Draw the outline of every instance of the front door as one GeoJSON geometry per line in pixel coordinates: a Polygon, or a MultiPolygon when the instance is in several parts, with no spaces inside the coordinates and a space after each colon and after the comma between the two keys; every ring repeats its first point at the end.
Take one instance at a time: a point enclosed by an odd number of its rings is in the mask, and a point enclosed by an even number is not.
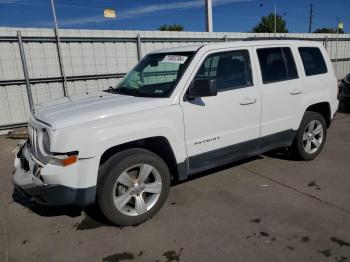
{"type": "Polygon", "coordinates": [[[181,103],[183,109],[185,126],[185,137],[190,173],[195,172],[223,164],[229,161],[241,158],[255,151],[260,133],[260,121],[261,99],[252,68],[250,57],[250,48],[233,50],[217,53],[209,53],[204,57],[201,65],[194,75],[194,79],[215,79],[217,84],[218,92],[217,96],[197,98],[193,100],[184,99],[181,103]]]}

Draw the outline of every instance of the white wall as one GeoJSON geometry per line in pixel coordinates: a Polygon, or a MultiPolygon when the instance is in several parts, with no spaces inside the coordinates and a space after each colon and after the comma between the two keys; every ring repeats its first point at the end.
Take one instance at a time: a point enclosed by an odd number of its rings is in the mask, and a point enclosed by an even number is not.
{"type": "MultiPolygon", "coordinates": [[[[121,42],[113,43],[109,42],[95,43],[62,43],[62,54],[65,71],[67,76],[102,74],[125,73],[137,63],[137,47],[135,42],[121,42]]],[[[117,37],[136,38],[138,33],[143,38],[204,38],[211,39],[224,38],[225,34],[229,38],[264,37],[273,37],[273,34],[238,33],[226,32],[215,33],[197,32],[176,32],[142,31],[94,30],[65,30],[60,30],[61,37],[117,37]]],[[[56,47],[56,43],[24,43],[25,54],[30,78],[60,77],[60,73],[56,47]]],[[[29,109],[25,85],[0,86],[0,126],[18,123],[27,121],[29,109]]],[[[24,79],[21,61],[17,42],[0,42],[0,80],[17,80],[24,79]]],[[[33,84],[32,88],[34,103],[39,103],[50,100],[54,100],[63,96],[62,83],[50,83],[48,84],[33,84]]],[[[104,89],[117,83],[118,79],[96,80],[68,82],[68,93],[72,95],[104,89]]],[[[54,37],[53,29],[17,28],[0,27],[0,36],[16,36],[16,31],[21,31],[22,36],[43,36],[54,37]]],[[[327,48],[331,58],[350,58],[350,34],[346,35],[340,35],[340,39],[345,37],[348,41],[339,41],[338,52],[338,57],[336,57],[336,41],[328,41],[327,48]]],[[[202,43],[201,41],[187,42],[149,42],[141,43],[141,51],[142,55],[157,49],[202,43]]],[[[306,38],[334,38],[336,35],[314,34],[276,34],[282,36],[306,38]]],[[[350,61],[338,62],[336,75],[340,78],[350,72],[350,61]]]]}

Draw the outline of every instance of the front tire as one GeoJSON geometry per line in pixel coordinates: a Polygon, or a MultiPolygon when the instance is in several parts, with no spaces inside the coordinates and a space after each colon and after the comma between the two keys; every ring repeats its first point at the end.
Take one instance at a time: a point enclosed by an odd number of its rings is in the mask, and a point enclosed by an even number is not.
{"type": "Polygon", "coordinates": [[[317,112],[307,111],[304,115],[303,119],[295,137],[292,146],[292,150],[297,159],[304,160],[311,160],[315,158],[321,151],[324,145],[326,139],[327,131],[327,127],[326,122],[323,116],[317,112]]]}
{"type": "Polygon", "coordinates": [[[168,195],[170,186],[170,173],[168,168],[164,161],[157,155],[145,149],[130,149],[116,154],[100,167],[97,194],[98,203],[104,215],[113,223],[119,226],[129,226],[139,224],[153,217],[160,209],[163,205],[168,195]]]}

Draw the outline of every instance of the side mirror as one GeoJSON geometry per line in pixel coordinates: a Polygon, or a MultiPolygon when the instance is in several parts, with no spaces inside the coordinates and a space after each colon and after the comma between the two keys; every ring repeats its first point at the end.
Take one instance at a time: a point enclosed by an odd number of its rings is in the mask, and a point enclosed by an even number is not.
{"type": "Polygon", "coordinates": [[[195,80],[190,87],[188,91],[188,97],[194,99],[192,98],[201,97],[216,96],[217,94],[216,80],[212,79],[198,79],[200,80],[195,80]]]}
{"type": "Polygon", "coordinates": [[[150,63],[150,67],[154,67],[158,66],[159,62],[158,60],[152,60],[150,63]]]}

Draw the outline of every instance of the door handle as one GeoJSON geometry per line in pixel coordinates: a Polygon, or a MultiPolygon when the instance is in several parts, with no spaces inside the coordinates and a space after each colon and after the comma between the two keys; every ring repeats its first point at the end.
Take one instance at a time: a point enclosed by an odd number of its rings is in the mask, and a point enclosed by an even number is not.
{"type": "Polygon", "coordinates": [[[240,105],[248,105],[256,103],[257,99],[255,98],[244,98],[240,103],[240,105]]]}
{"type": "Polygon", "coordinates": [[[289,92],[291,93],[289,94],[293,95],[297,95],[302,93],[303,91],[299,89],[295,88],[289,92]]]}

